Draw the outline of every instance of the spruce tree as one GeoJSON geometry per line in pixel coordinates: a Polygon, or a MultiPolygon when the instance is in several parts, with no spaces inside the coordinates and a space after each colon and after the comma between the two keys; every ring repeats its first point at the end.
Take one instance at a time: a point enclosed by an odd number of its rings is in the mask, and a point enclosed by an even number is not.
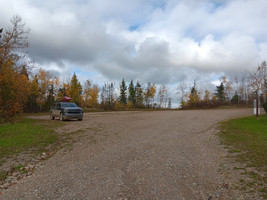
{"type": "Polygon", "coordinates": [[[221,103],[225,101],[225,95],[224,86],[222,82],[220,85],[221,86],[216,86],[216,93],[215,94],[218,99],[221,103]]]}
{"type": "Polygon", "coordinates": [[[144,99],[143,94],[143,90],[140,83],[138,82],[137,81],[135,89],[136,91],[136,105],[139,109],[140,108],[144,107],[143,101],[144,99]]]}
{"type": "Polygon", "coordinates": [[[123,78],[121,85],[120,86],[120,95],[119,100],[120,104],[122,104],[126,105],[127,103],[127,97],[126,90],[127,92],[127,87],[123,78]]]}
{"type": "Polygon", "coordinates": [[[129,85],[128,90],[129,94],[128,101],[132,103],[133,107],[137,106],[136,105],[136,90],[134,86],[132,79],[129,85]]]}

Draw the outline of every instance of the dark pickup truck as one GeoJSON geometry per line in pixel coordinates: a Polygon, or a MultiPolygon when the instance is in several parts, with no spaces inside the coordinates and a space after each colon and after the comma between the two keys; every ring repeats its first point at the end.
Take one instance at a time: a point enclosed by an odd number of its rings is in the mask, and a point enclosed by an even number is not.
{"type": "Polygon", "coordinates": [[[50,110],[50,119],[53,120],[56,118],[54,117],[59,117],[60,120],[63,121],[66,119],[77,118],[80,122],[83,118],[83,109],[79,107],[74,103],[68,102],[57,102],[53,104],[50,110]]]}

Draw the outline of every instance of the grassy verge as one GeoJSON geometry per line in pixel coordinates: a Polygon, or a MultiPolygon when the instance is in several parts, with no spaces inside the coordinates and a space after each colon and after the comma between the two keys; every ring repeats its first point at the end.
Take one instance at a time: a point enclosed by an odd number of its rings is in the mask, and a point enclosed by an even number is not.
{"type": "MultiPolygon", "coordinates": [[[[220,136],[224,145],[227,145],[229,148],[229,152],[232,153],[238,162],[245,163],[247,167],[245,168],[243,170],[243,174],[247,174],[249,176],[254,179],[255,183],[262,187],[257,191],[261,193],[263,197],[267,198],[267,191],[266,187],[267,183],[267,179],[266,175],[267,171],[267,119],[266,115],[261,115],[257,121],[255,116],[247,117],[221,122],[220,126],[221,128],[220,136]],[[252,172],[246,169],[247,168],[255,168],[258,172],[262,172],[266,176],[261,176],[256,172],[252,172]]],[[[239,182],[245,182],[244,180],[239,182]]]]}
{"type": "Polygon", "coordinates": [[[35,120],[26,118],[22,118],[18,120],[11,124],[0,124],[0,158],[9,157],[26,150],[35,149],[40,150],[46,146],[53,143],[57,141],[57,137],[54,131],[54,127],[62,126],[59,122],[40,120],[35,120]]]}

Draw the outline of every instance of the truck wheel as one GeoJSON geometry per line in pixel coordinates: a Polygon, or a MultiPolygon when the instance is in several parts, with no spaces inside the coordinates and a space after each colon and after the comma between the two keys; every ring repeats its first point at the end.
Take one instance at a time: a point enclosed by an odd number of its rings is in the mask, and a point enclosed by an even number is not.
{"type": "Polygon", "coordinates": [[[60,113],[60,121],[64,121],[64,118],[62,113],[60,113]]]}
{"type": "Polygon", "coordinates": [[[50,114],[50,119],[53,120],[56,118],[52,115],[52,111],[50,114]]]}

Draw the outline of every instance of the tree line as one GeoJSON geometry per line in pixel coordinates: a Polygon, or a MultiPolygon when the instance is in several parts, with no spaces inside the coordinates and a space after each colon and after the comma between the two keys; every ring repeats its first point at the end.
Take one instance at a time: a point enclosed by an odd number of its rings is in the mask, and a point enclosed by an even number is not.
{"type": "MultiPolygon", "coordinates": [[[[149,82],[143,85],[138,81],[136,83],[132,80],[127,84],[123,78],[118,89],[113,82],[105,82],[101,88],[98,84],[93,84],[88,80],[82,85],[79,81],[77,75],[74,73],[69,81],[61,82],[58,77],[52,75],[47,71],[40,69],[34,73],[33,70],[33,65],[27,58],[29,30],[25,30],[25,26],[20,17],[16,16],[11,20],[12,28],[1,34],[0,43],[0,115],[1,121],[8,121],[13,120],[16,114],[24,112],[39,112],[48,111],[52,103],[60,100],[65,96],[71,97],[73,102],[86,109],[94,110],[98,109],[107,110],[122,110],[129,109],[172,108],[172,99],[169,93],[168,88],[164,85],[159,86],[149,82]]],[[[238,79],[233,82],[228,78],[224,76],[220,78],[221,84],[216,87],[215,91],[203,90],[198,88],[196,81],[194,81],[192,88],[182,81],[177,84],[177,91],[179,98],[176,100],[182,109],[198,108],[207,108],[231,104],[250,104],[256,95],[261,96],[262,103],[266,102],[266,90],[267,86],[266,63],[264,60],[257,68],[254,73],[245,73],[238,79]]]]}
{"type": "Polygon", "coordinates": [[[180,99],[181,107],[185,109],[192,108],[210,108],[219,106],[224,105],[231,105],[235,104],[240,105],[251,105],[254,99],[258,98],[263,106],[266,106],[267,98],[267,65],[265,61],[262,61],[258,66],[253,73],[247,71],[243,72],[241,76],[237,77],[236,75],[233,82],[229,77],[224,76],[220,77],[220,83],[213,92],[208,90],[201,91],[197,86],[195,80],[192,88],[188,87],[185,83],[181,82],[178,85],[178,91],[181,97],[180,99]]]}

